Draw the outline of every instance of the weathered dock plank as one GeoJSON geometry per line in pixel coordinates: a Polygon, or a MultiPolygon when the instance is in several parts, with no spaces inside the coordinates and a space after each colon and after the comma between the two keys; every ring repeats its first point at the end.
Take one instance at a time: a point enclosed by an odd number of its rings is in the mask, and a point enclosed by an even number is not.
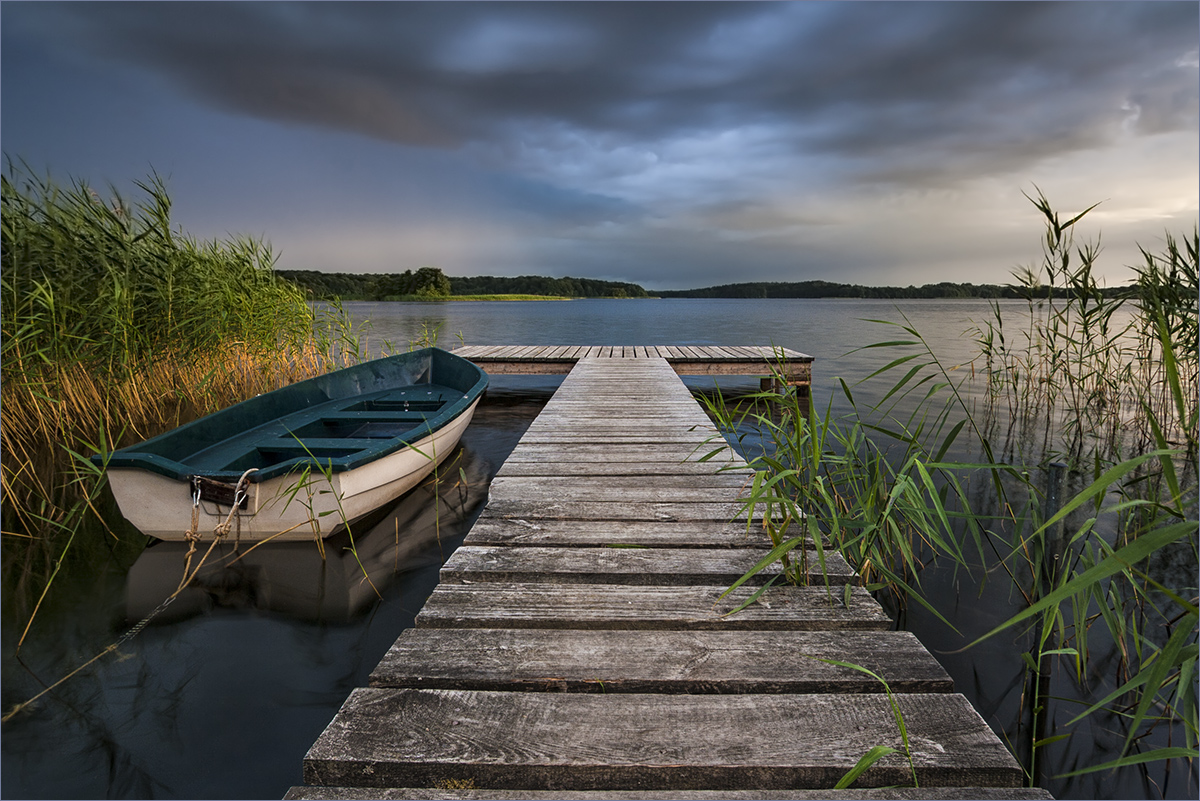
{"type": "Polygon", "coordinates": [[[687,430],[694,426],[711,434],[715,434],[715,428],[707,418],[696,414],[684,414],[676,412],[659,416],[644,415],[633,415],[615,421],[611,409],[596,409],[592,406],[593,413],[589,414],[585,408],[574,411],[567,409],[552,414],[531,424],[528,431],[551,430],[561,430],[565,427],[574,430],[591,430],[596,431],[611,430],[618,431],[639,429],[668,430],[677,429],[682,426],[687,430]]]}
{"type": "Polygon", "coordinates": [[[676,417],[665,425],[648,419],[635,418],[626,422],[616,423],[613,419],[613,412],[598,412],[597,416],[580,421],[580,415],[573,414],[568,410],[561,420],[550,420],[538,425],[531,425],[526,433],[537,435],[557,434],[594,434],[600,436],[615,436],[623,434],[637,434],[648,436],[670,433],[706,438],[715,443],[722,439],[712,428],[709,422],[691,417],[676,417]]]}
{"type": "Polygon", "coordinates": [[[568,458],[574,449],[590,447],[598,451],[598,455],[620,461],[664,460],[669,461],[697,458],[708,452],[717,449],[733,451],[725,442],[699,432],[676,432],[672,435],[650,431],[632,432],[622,435],[616,432],[583,436],[579,433],[564,432],[559,435],[553,435],[547,432],[535,431],[528,439],[521,442],[520,447],[534,449],[563,449],[568,458]],[[628,456],[621,458],[621,452],[628,452],[628,456]]]}
{"type": "MultiPolygon", "coordinates": [[[[705,584],[731,585],[759,562],[764,556],[762,549],[644,549],[616,548],[475,546],[463,544],[441,568],[440,581],[446,584],[489,581],[662,586],[705,584]]],[[[792,554],[797,561],[803,553],[809,567],[808,578],[814,583],[841,585],[853,582],[857,576],[839,553],[825,553],[824,571],[817,551],[808,551],[792,554]]],[[[760,571],[749,582],[757,585],[778,577],[782,570],[776,561],[760,571]]]]}
{"type": "Polygon", "coordinates": [[[542,423],[529,426],[535,433],[546,430],[570,431],[577,430],[594,430],[599,433],[609,430],[616,432],[646,429],[653,431],[672,429],[687,432],[700,432],[716,437],[711,421],[690,415],[670,414],[665,408],[660,418],[634,416],[627,419],[613,419],[617,411],[599,409],[590,413],[581,407],[580,409],[562,409],[542,423]]]}
{"type": "MultiPolygon", "coordinates": [[[[430,786],[449,781],[472,781],[476,787],[561,790],[633,787],[641,789],[784,789],[832,787],[872,746],[885,745],[903,750],[888,697],[878,694],[695,695],[534,693],[358,688],[304,758],[304,778],[309,785],[430,786]],[[837,725],[838,736],[830,737],[830,725],[837,725]]],[[[894,698],[905,720],[918,784],[1019,786],[1022,771],[993,735],[961,694],[896,694],[894,698]]],[[[892,753],[875,764],[857,782],[861,786],[908,784],[913,778],[904,755],[892,753]]]]}
{"type": "Polygon", "coordinates": [[[556,584],[535,582],[487,583],[473,584],[439,584],[414,620],[417,627],[462,628],[498,628],[696,630],[887,630],[892,622],[873,597],[862,588],[849,589],[849,606],[843,605],[845,587],[774,587],[766,597],[734,615],[727,614],[749,596],[753,588],[742,587],[721,599],[725,586],[634,586],[591,584],[556,584]]]}
{"type": "Polygon", "coordinates": [[[495,516],[520,518],[622,520],[708,520],[731,521],[743,515],[743,505],[738,503],[682,502],[649,502],[637,503],[589,501],[547,502],[498,498],[489,501],[489,509],[495,516]]]}
{"type": "Polygon", "coordinates": [[[552,417],[547,419],[547,423],[554,418],[561,418],[563,425],[578,425],[582,423],[622,427],[637,425],[657,427],[664,421],[668,424],[693,425],[713,431],[712,422],[701,413],[680,413],[677,404],[684,402],[680,400],[672,404],[661,404],[654,408],[639,408],[635,410],[616,410],[612,408],[599,408],[595,402],[583,402],[560,405],[551,410],[552,417]],[[620,426],[614,422],[614,416],[617,412],[621,415],[620,426]],[[654,413],[661,410],[661,416],[654,413]]]}
{"type": "Polygon", "coordinates": [[[834,693],[885,692],[881,683],[860,671],[820,660],[852,661],[883,676],[893,692],[945,693],[954,690],[950,676],[909,632],[677,631],[612,631],[480,629],[461,630],[428,628],[407,630],[397,640],[369,677],[371,686],[403,688],[614,693],[834,693]]]}
{"type": "Polygon", "coordinates": [[[536,479],[513,480],[516,484],[504,483],[489,490],[489,498],[498,501],[530,502],[553,501],[573,502],[654,503],[709,503],[735,495],[745,484],[743,479],[685,476],[673,481],[666,477],[645,477],[644,483],[613,478],[603,482],[577,482],[573,485],[562,483],[545,486],[536,483],[536,479]]]}
{"type": "Polygon", "coordinates": [[[616,384],[610,389],[593,383],[587,386],[567,386],[558,388],[562,395],[556,395],[546,406],[552,411],[573,407],[579,407],[595,409],[602,408],[602,402],[637,416],[643,415],[657,408],[670,407],[675,413],[695,413],[690,409],[686,409],[672,402],[680,402],[685,398],[692,399],[691,392],[681,385],[677,390],[657,393],[648,388],[639,392],[635,387],[642,384],[649,384],[660,376],[626,376],[624,388],[616,384]]]}
{"type": "Polygon", "coordinates": [[[697,448],[714,441],[703,432],[689,432],[685,430],[676,431],[629,431],[621,432],[563,431],[557,432],[535,431],[522,438],[523,444],[550,444],[595,443],[615,448],[629,446],[645,452],[651,452],[661,444],[684,444],[697,448]],[[649,449],[645,446],[656,446],[649,449]]]}
{"type": "Polygon", "coordinates": [[[693,474],[678,474],[672,473],[630,476],[625,478],[609,475],[599,481],[582,481],[577,477],[551,476],[523,477],[500,475],[493,479],[489,489],[489,496],[509,496],[536,499],[543,493],[561,497],[565,492],[581,499],[589,495],[601,497],[605,488],[613,488],[623,491],[637,488],[652,489],[675,489],[685,493],[698,489],[710,500],[717,499],[727,501],[743,488],[749,486],[753,474],[743,471],[718,473],[710,466],[707,473],[693,474]]]}
{"type": "MultiPolygon", "coordinates": [[[[764,793],[756,790],[694,790],[644,791],[620,790],[565,791],[405,788],[318,787],[292,787],[284,799],[292,801],[401,801],[408,799],[415,801],[730,801],[762,801],[764,793]]],[[[1051,801],[1053,797],[1041,788],[1007,787],[923,787],[868,788],[839,790],[771,790],[769,797],[778,801],[1051,801]]]]}
{"type": "Polygon", "coordinates": [[[697,439],[718,442],[722,441],[706,422],[687,418],[680,418],[667,425],[656,424],[639,420],[632,420],[625,424],[614,424],[611,414],[604,416],[599,416],[582,424],[576,417],[574,423],[568,422],[574,415],[567,415],[562,422],[552,421],[537,426],[531,425],[526,432],[526,436],[571,435],[575,436],[594,435],[599,437],[644,436],[686,435],[691,439],[697,439]]]}
{"type": "Polygon", "coordinates": [[[611,410],[605,415],[603,410],[598,410],[596,416],[582,419],[580,415],[564,414],[562,425],[552,419],[531,426],[528,430],[537,433],[557,432],[562,433],[585,432],[602,434],[607,432],[616,433],[643,430],[654,432],[702,431],[711,435],[715,434],[711,423],[692,416],[676,415],[674,420],[663,421],[637,417],[624,421],[614,421],[611,410]],[[568,418],[573,422],[567,423],[568,418]]]}
{"type": "Polygon", "coordinates": [[[743,463],[734,450],[719,443],[691,446],[679,444],[658,446],[643,449],[623,448],[604,445],[561,443],[553,444],[518,444],[505,462],[535,460],[541,462],[551,459],[567,462],[580,461],[640,462],[650,460],[654,461],[712,463],[715,468],[728,462],[743,463]],[[704,462],[700,460],[713,451],[720,452],[704,462]]]}
{"type": "Polygon", "coordinates": [[[672,430],[659,429],[646,426],[636,427],[614,427],[594,430],[586,429],[531,429],[522,438],[523,444],[540,444],[545,443],[570,445],[577,439],[583,444],[589,441],[614,449],[623,445],[640,452],[643,457],[651,456],[660,447],[676,444],[696,447],[702,445],[729,446],[723,438],[715,436],[712,432],[698,429],[692,431],[685,423],[681,423],[672,430]]]}
{"type": "Polygon", "coordinates": [[[496,517],[486,509],[473,526],[464,541],[466,545],[540,546],[547,547],[603,547],[616,545],[652,548],[770,548],[772,544],[760,526],[747,529],[745,523],[729,523],[714,521],[630,521],[521,519],[496,517]]]}
{"type": "Polygon", "coordinates": [[[557,462],[550,464],[540,460],[528,460],[506,461],[497,474],[497,478],[526,477],[534,476],[551,477],[612,476],[713,475],[715,470],[722,468],[720,475],[735,476],[744,481],[751,480],[754,472],[739,464],[723,462],[702,462],[693,460],[679,461],[656,461],[649,459],[645,461],[621,462],[599,461],[557,462]]]}

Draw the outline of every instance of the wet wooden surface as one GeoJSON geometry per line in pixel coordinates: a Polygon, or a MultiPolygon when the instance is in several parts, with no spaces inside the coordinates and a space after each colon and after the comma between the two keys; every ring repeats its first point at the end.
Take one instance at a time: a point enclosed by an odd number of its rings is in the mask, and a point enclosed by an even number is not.
{"type": "Polygon", "coordinates": [[[772,544],[766,533],[759,526],[747,527],[744,523],[713,520],[683,521],[628,521],[595,520],[502,518],[487,514],[476,521],[464,541],[465,545],[596,547],[622,546],[644,548],[699,548],[704,549],[727,548],[770,548],[772,544]]]}

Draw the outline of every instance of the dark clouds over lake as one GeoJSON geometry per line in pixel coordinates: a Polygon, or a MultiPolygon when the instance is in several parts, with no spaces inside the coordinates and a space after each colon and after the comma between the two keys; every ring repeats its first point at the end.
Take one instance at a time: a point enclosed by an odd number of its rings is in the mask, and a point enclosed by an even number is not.
{"type": "Polygon", "coordinates": [[[1139,243],[1154,249],[1165,231],[1191,231],[1197,216],[1200,16],[1195,2],[945,3],[5,3],[2,7],[2,134],[4,153],[60,175],[121,184],[154,168],[167,176],[183,227],[203,237],[235,232],[266,236],[283,252],[281,267],[373,272],[436,264],[453,274],[568,274],[629,280],[664,288],[743,280],[832,280],[903,284],[942,280],[1005,280],[1008,269],[1038,257],[1039,221],[1023,194],[1038,186],[1067,213],[1103,200],[1087,233],[1105,235],[1104,271],[1118,284],[1139,243]]]}

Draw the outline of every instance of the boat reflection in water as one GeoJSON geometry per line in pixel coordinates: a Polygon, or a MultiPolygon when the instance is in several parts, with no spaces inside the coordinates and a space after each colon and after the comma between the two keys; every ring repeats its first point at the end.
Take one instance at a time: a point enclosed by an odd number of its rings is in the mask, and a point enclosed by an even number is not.
{"type": "MultiPolygon", "coordinates": [[[[486,498],[486,461],[474,458],[464,446],[439,469],[440,481],[428,478],[388,509],[325,540],[237,543],[232,538],[218,543],[190,583],[163,609],[154,614],[153,623],[176,622],[221,608],[270,610],[303,620],[346,623],[366,611],[398,574],[449,556],[486,498]]],[[[189,544],[184,542],[155,541],[147,547],[126,575],[126,617],[137,622],[154,612],[177,588],[183,576],[189,544]]],[[[201,541],[193,558],[193,570],[211,544],[201,541]]]]}

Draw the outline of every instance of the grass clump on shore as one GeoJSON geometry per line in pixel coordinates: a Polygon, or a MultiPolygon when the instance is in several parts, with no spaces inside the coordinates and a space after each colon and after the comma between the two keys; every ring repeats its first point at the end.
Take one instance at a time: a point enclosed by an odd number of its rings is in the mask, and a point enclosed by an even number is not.
{"type": "Polygon", "coordinates": [[[326,371],[358,356],[344,316],[313,310],[299,289],[275,277],[270,246],[254,239],[200,242],[172,226],[170,197],[158,175],[135,183],[140,199],[131,202],[112,188],[102,194],[80,180],[64,186],[9,161],[2,179],[2,272],[0,283],[3,467],[2,471],[5,580],[31,583],[61,560],[85,517],[104,526],[101,516],[88,514],[100,501],[101,478],[80,456],[129,444],[235,402],[326,371]]]}

